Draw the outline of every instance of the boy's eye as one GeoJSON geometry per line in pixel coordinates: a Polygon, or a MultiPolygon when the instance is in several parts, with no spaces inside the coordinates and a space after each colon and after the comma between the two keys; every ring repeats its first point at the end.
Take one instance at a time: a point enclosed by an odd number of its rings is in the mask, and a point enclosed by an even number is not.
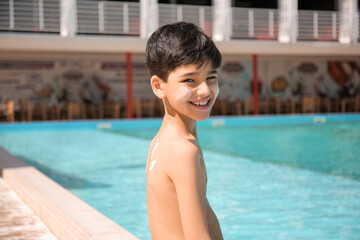
{"type": "Polygon", "coordinates": [[[217,80],[217,77],[215,76],[210,76],[212,77],[208,77],[207,80],[217,80]]]}
{"type": "Polygon", "coordinates": [[[181,82],[194,82],[194,80],[192,79],[186,79],[181,82]]]}

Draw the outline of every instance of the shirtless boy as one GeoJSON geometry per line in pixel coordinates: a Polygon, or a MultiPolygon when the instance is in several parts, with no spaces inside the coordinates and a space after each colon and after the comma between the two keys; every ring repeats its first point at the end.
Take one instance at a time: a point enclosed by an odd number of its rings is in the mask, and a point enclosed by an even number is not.
{"type": "Polygon", "coordinates": [[[151,86],[154,93],[163,102],[165,113],[160,130],[151,142],[146,168],[147,180],[147,193],[148,215],[151,235],[153,240],[222,240],[223,238],[218,219],[210,206],[206,196],[207,175],[202,152],[197,137],[196,121],[207,119],[219,91],[216,69],[221,65],[221,55],[212,40],[193,24],[181,22],[161,27],[155,31],[149,39],[146,48],[146,56],[147,64],[151,74],[151,86]]]}

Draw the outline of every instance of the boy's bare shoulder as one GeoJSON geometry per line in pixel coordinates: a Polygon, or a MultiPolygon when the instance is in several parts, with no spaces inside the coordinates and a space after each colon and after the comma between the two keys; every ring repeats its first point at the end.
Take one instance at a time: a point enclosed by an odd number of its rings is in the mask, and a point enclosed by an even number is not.
{"type": "MultiPolygon", "coordinates": [[[[167,149],[173,151],[178,151],[195,152],[199,151],[198,144],[197,146],[196,140],[188,139],[184,138],[168,137],[166,138],[164,138],[162,142],[163,142],[167,149]]],[[[161,138],[160,141],[162,140],[161,138]]]]}
{"type": "Polygon", "coordinates": [[[171,164],[177,165],[179,162],[182,166],[184,162],[192,161],[196,161],[199,157],[201,151],[198,145],[196,140],[191,140],[183,138],[164,138],[161,145],[162,145],[163,157],[167,159],[166,160],[167,162],[171,162],[171,164]]]}

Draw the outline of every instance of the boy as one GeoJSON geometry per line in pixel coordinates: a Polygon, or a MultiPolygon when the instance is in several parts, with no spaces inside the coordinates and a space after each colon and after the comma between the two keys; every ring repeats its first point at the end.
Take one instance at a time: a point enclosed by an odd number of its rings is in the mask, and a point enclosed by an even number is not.
{"type": "Polygon", "coordinates": [[[223,238],[218,219],[209,204],[206,195],[207,175],[202,153],[197,137],[196,121],[208,119],[212,107],[219,92],[217,74],[216,69],[221,65],[221,55],[212,40],[193,24],[182,22],[166,25],[155,31],[149,39],[146,48],[146,60],[151,76],[151,86],[154,93],[163,103],[165,111],[161,128],[151,143],[146,168],[148,213],[151,236],[153,240],[209,240],[222,240],[223,238]]]}

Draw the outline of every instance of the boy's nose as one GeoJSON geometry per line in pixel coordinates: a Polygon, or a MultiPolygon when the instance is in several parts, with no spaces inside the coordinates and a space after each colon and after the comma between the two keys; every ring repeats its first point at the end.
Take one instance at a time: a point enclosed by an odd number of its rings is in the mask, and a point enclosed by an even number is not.
{"type": "Polygon", "coordinates": [[[209,96],[211,91],[207,83],[206,82],[206,81],[202,82],[198,87],[198,88],[197,92],[198,96],[202,97],[206,97],[209,96]]]}

